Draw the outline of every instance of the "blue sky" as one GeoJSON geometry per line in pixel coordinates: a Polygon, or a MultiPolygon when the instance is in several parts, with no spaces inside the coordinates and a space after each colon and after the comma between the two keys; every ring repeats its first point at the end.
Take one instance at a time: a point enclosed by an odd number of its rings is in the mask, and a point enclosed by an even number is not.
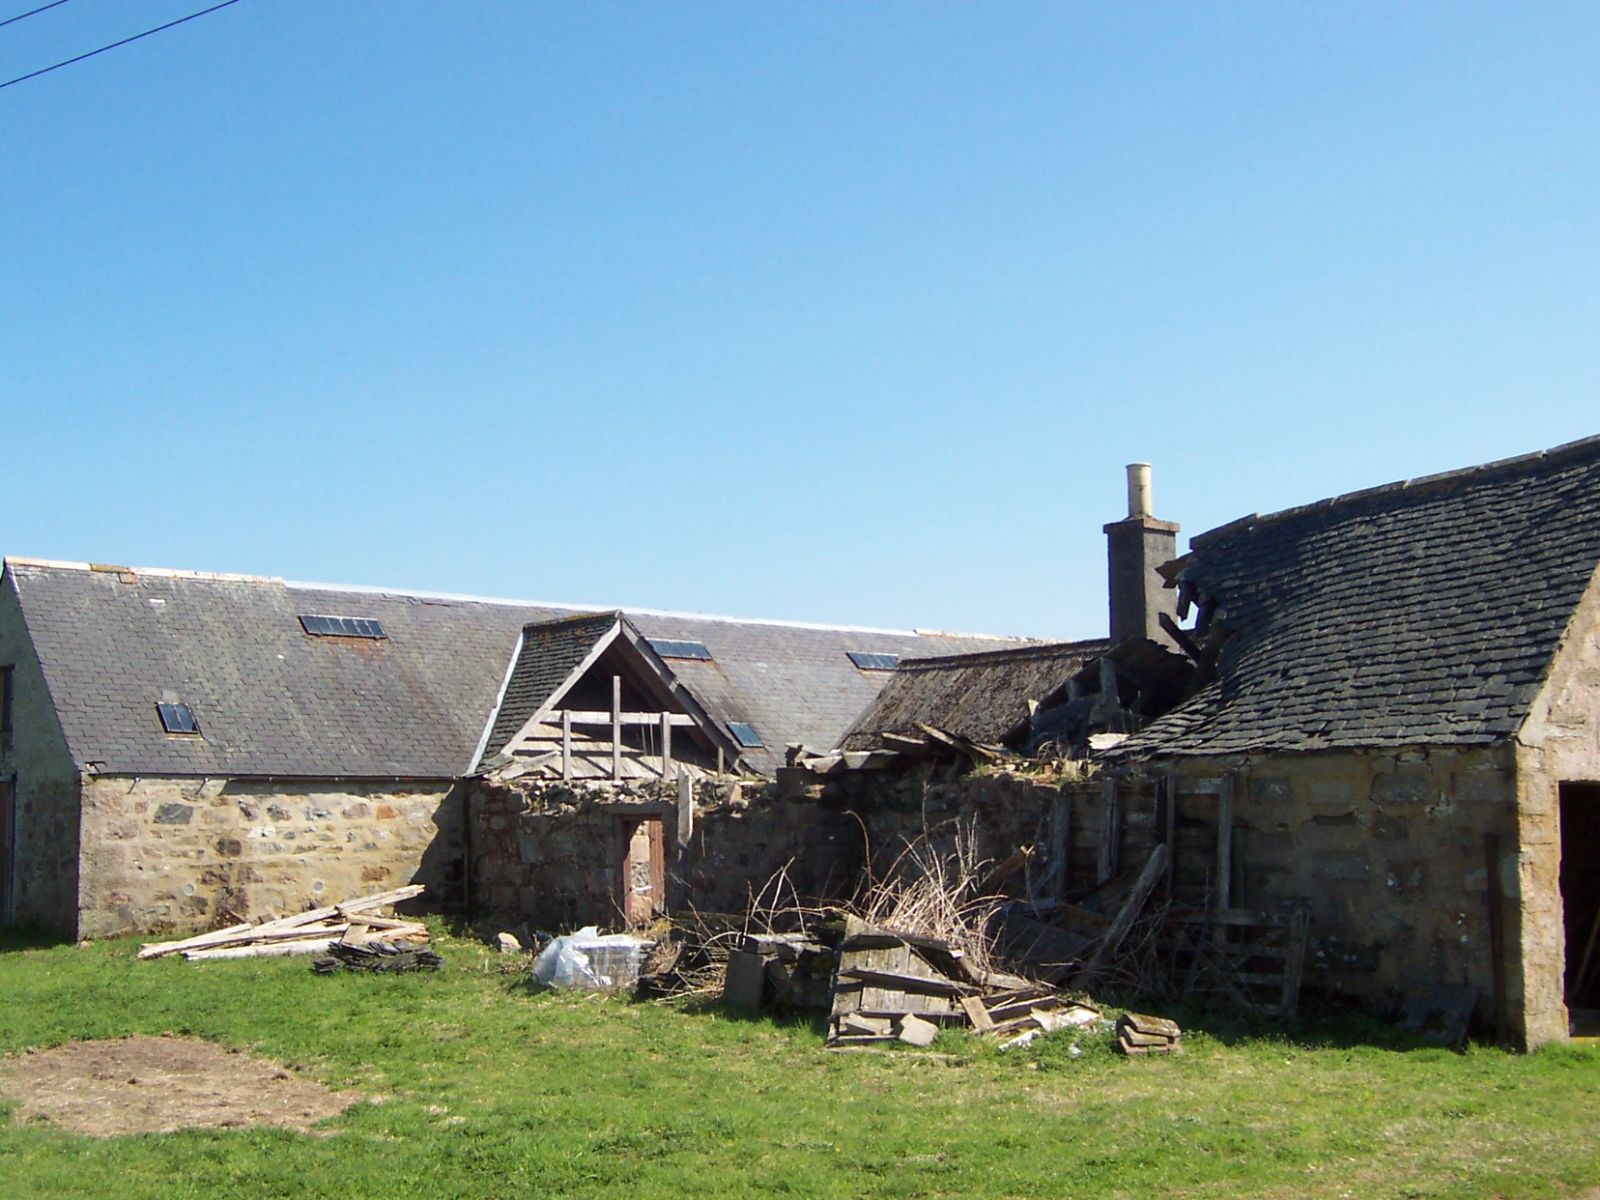
{"type": "MultiPolygon", "coordinates": [[[[1104,633],[1103,522],[1122,516],[1124,462],[1153,461],[1157,512],[1194,533],[1242,515],[1600,434],[1600,26],[1590,5],[536,4],[249,1],[0,93],[0,548],[4,553],[807,620],[1069,636],[1104,633]]],[[[204,3],[78,1],[0,30],[0,77],[9,78],[203,7],[204,3]]]]}

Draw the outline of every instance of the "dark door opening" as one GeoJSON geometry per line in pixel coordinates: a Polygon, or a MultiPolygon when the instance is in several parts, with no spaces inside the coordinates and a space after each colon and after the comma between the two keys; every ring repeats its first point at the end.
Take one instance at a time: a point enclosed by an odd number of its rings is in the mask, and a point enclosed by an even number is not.
{"type": "Polygon", "coordinates": [[[1562,784],[1559,789],[1561,846],[1559,878],[1566,945],[1564,993],[1574,1031],[1581,1025],[1587,1033],[1600,1023],[1600,784],[1562,784]]]}

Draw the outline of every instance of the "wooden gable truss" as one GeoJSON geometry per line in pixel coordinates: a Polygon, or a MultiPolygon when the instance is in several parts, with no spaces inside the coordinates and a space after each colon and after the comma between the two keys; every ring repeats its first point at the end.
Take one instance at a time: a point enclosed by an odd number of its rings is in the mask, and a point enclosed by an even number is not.
{"type": "Polygon", "coordinates": [[[671,778],[679,773],[702,777],[738,765],[740,751],[736,743],[625,617],[620,618],[596,640],[580,662],[507,742],[502,753],[524,766],[563,780],[630,780],[671,778]]]}

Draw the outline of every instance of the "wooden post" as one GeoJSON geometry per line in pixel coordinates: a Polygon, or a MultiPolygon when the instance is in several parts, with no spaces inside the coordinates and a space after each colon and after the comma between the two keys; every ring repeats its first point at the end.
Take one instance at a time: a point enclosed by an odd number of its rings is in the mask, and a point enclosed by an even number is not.
{"type": "Polygon", "coordinates": [[[571,710],[563,709],[562,714],[562,775],[563,781],[570,781],[572,776],[571,745],[571,710]]]}
{"type": "Polygon", "coordinates": [[[724,752],[723,748],[719,746],[717,750],[717,777],[720,782],[724,773],[724,752]]]}
{"type": "Polygon", "coordinates": [[[1097,884],[1106,882],[1116,874],[1120,832],[1117,780],[1108,777],[1102,784],[1101,823],[1097,878],[1097,884]]]}
{"type": "Polygon", "coordinates": [[[1070,802],[1064,793],[1059,792],[1052,798],[1050,814],[1049,845],[1050,869],[1054,872],[1051,887],[1051,898],[1059,901],[1068,891],[1068,867],[1070,802]]]}
{"type": "Polygon", "coordinates": [[[661,743],[662,778],[669,778],[672,759],[671,734],[672,727],[670,713],[662,712],[660,725],[661,743]]]}
{"type": "Polygon", "coordinates": [[[694,803],[692,782],[687,772],[680,772],[678,779],[677,824],[677,851],[680,857],[684,854],[693,835],[694,823],[694,803]]]}
{"type": "Polygon", "coordinates": [[[1233,806],[1234,794],[1234,777],[1232,773],[1226,773],[1221,777],[1217,803],[1217,819],[1218,825],[1215,900],[1214,908],[1225,909],[1231,907],[1233,806]]]}
{"type": "Polygon", "coordinates": [[[612,681],[611,742],[611,776],[613,781],[620,780],[621,760],[621,677],[615,674],[612,681]]]}
{"type": "Polygon", "coordinates": [[[1169,900],[1172,896],[1175,888],[1176,866],[1176,831],[1178,800],[1178,777],[1176,773],[1168,773],[1164,778],[1165,796],[1164,818],[1165,822],[1164,842],[1170,850],[1165,883],[1165,894],[1169,900]]]}

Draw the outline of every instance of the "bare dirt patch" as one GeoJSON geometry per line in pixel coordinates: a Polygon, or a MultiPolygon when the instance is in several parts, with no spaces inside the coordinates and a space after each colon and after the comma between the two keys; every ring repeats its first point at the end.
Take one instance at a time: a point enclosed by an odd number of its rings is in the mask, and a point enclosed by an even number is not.
{"type": "Polygon", "coordinates": [[[77,1042],[0,1061],[0,1094],[19,1103],[18,1120],[43,1119],[76,1133],[100,1137],[204,1127],[229,1128],[268,1125],[307,1131],[314,1122],[340,1113],[361,1098],[353,1093],[336,1093],[318,1083],[297,1076],[269,1060],[199,1040],[174,1037],[135,1036],[116,1040],[77,1042]]]}

